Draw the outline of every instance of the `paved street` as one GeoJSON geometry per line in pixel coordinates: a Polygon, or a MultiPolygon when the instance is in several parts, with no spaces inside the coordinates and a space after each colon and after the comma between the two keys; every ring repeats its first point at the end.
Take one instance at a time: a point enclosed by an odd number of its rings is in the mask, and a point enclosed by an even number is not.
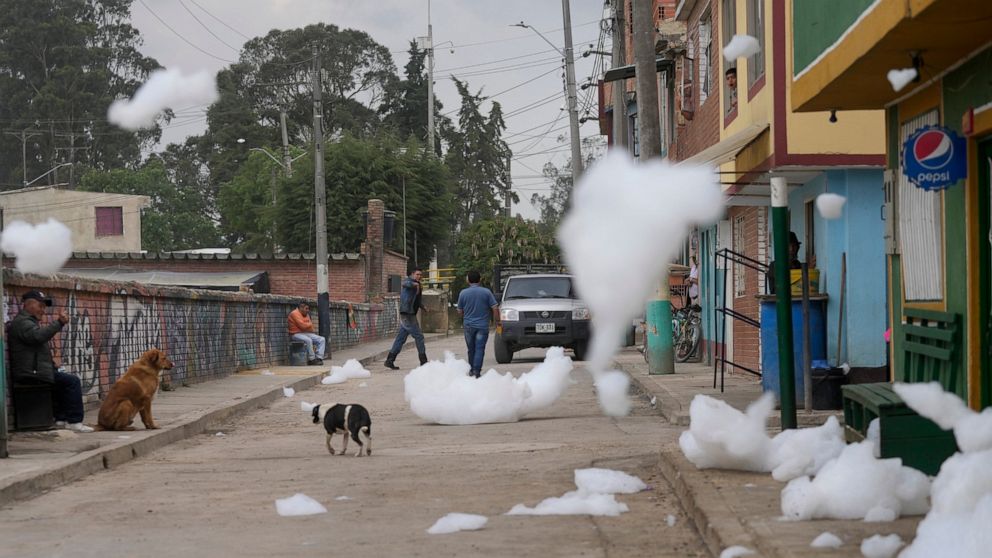
{"type": "MultiPolygon", "coordinates": [[[[598,411],[589,376],[580,367],[572,373],[577,382],[553,407],[515,424],[464,426],[427,425],[408,410],[403,398],[403,372],[389,372],[373,364],[373,378],[334,386],[319,386],[240,417],[207,433],[166,447],[150,455],[0,510],[0,556],[311,556],[315,555],[414,556],[701,556],[707,555],[658,469],[658,449],[678,434],[640,397],[630,417],[610,420],[598,411]],[[502,515],[518,502],[530,505],[573,489],[573,469],[594,466],[620,469],[639,476],[653,488],[638,494],[617,496],[632,509],[618,518],[575,516],[526,517],[502,515]],[[300,400],[358,402],[367,406],[373,415],[374,451],[370,459],[327,455],[322,430],[299,409],[300,400]],[[483,531],[431,536],[424,532],[437,518],[454,511],[487,515],[490,521],[483,531]],[[302,492],[326,505],[329,513],[307,517],[279,517],[273,501],[302,492]],[[674,528],[665,523],[669,513],[677,517],[674,528]]],[[[457,336],[429,345],[430,355],[438,359],[445,348],[464,353],[461,337],[457,336]]],[[[507,369],[524,373],[543,357],[543,351],[531,350],[507,369]]],[[[413,365],[416,353],[408,348],[397,361],[404,369],[413,365]]]]}

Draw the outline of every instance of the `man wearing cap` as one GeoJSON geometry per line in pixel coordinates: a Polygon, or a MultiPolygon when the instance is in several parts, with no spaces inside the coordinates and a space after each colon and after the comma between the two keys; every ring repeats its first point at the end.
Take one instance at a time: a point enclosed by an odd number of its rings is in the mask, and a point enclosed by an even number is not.
{"type": "MultiPolygon", "coordinates": [[[[801,243],[795,233],[790,230],[789,251],[789,269],[801,269],[802,265],[798,258],[801,243]]],[[[766,279],[768,290],[770,294],[775,294],[775,261],[769,262],[769,268],[766,274],[766,279]]]]}
{"type": "Polygon", "coordinates": [[[57,426],[80,432],[93,432],[92,428],[82,423],[84,412],[80,379],[74,375],[58,371],[54,363],[49,342],[69,321],[68,315],[63,311],[58,312],[55,320],[43,327],[40,323],[53,301],[40,290],[30,290],[22,296],[22,310],[10,323],[8,340],[10,351],[11,374],[15,381],[51,384],[54,416],[57,426]]]}

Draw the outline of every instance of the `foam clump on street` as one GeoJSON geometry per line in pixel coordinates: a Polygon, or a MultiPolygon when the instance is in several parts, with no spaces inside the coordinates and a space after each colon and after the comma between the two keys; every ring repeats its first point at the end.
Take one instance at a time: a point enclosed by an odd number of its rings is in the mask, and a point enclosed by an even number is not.
{"type": "Polygon", "coordinates": [[[134,131],[153,127],[158,116],[166,109],[181,107],[190,105],[194,106],[209,105],[216,101],[219,97],[215,76],[205,70],[185,76],[179,69],[162,69],[151,72],[147,81],[141,86],[130,100],[119,99],[113,102],[108,109],[108,121],[126,130],[134,131]]]}
{"type": "Polygon", "coordinates": [[[283,393],[285,397],[289,398],[294,396],[295,394],[295,389],[291,387],[283,387],[283,393]]]}
{"type": "Polygon", "coordinates": [[[812,541],[810,545],[813,548],[838,548],[843,545],[843,541],[836,535],[830,532],[823,532],[812,541]]]}
{"type": "Polygon", "coordinates": [[[743,413],[720,400],[699,394],[690,403],[690,428],[680,435],[679,444],[686,458],[700,469],[715,468],[762,472],[771,472],[774,479],[785,482],[804,475],[816,474],[827,462],[839,455],[844,447],[843,430],[835,417],[830,417],[821,427],[787,430],[770,439],[766,431],[767,420],[774,408],[774,397],[768,392],[748,406],[743,413]]]}
{"type": "Polygon", "coordinates": [[[297,493],[291,497],[282,499],[276,499],[276,505],[277,513],[281,516],[287,517],[292,516],[302,516],[326,513],[327,509],[321,504],[312,498],[302,493],[297,493]]]}
{"type": "Polygon", "coordinates": [[[960,450],[944,462],[932,484],[930,496],[932,506],[926,517],[918,525],[915,539],[900,555],[905,558],[921,558],[935,556],[954,556],[958,558],[977,558],[987,556],[992,544],[992,532],[988,527],[992,522],[992,451],[992,412],[988,407],[981,413],[974,412],[956,395],[945,392],[938,382],[914,384],[895,384],[894,389],[913,411],[936,422],[942,429],[953,430],[960,450]]]}
{"type": "Polygon", "coordinates": [[[516,505],[505,515],[576,515],[617,516],[630,510],[625,503],[616,501],[615,493],[631,494],[646,489],[647,485],[640,479],[621,471],[597,468],[575,469],[574,478],[577,490],[567,492],[559,497],[548,497],[532,508],[520,503],[516,505]]]}
{"type": "Polygon", "coordinates": [[[0,250],[15,257],[15,268],[22,273],[31,273],[50,275],[59,271],[72,254],[71,232],[62,222],[49,218],[46,222],[33,225],[23,221],[14,221],[6,225],[0,237],[0,250]]]}
{"type": "Polygon", "coordinates": [[[370,371],[364,368],[358,360],[354,359],[350,359],[342,366],[331,366],[331,374],[323,378],[321,384],[328,385],[343,383],[350,379],[359,379],[370,378],[372,375],[370,371]]]}
{"type": "Polygon", "coordinates": [[[411,371],[404,377],[405,397],[412,412],[422,419],[439,424],[460,425],[507,422],[514,422],[529,413],[548,407],[557,401],[571,383],[572,362],[561,347],[552,347],[547,351],[545,360],[530,371],[516,378],[510,373],[503,374],[491,369],[477,379],[469,376],[470,364],[447,351],[443,361],[432,361],[411,371]]]}
{"type": "Polygon", "coordinates": [[[301,401],[301,410],[306,413],[311,413],[316,405],[315,403],[311,403],[306,401],[301,401]]]}
{"type": "Polygon", "coordinates": [[[844,196],[832,193],[824,193],[817,196],[816,201],[816,206],[818,211],[823,218],[831,220],[841,218],[843,207],[848,199],[844,196]]]}
{"type": "Polygon", "coordinates": [[[591,311],[594,331],[586,367],[595,378],[600,405],[607,415],[624,416],[630,409],[626,383],[617,376],[604,380],[623,331],[630,326],[631,320],[644,312],[646,301],[656,289],[659,280],[667,270],[667,265],[681,248],[691,226],[713,223],[723,214],[725,202],[716,175],[711,167],[683,165],[674,166],[663,160],[635,161],[622,151],[612,151],[588,170],[576,184],[571,207],[564,218],[557,234],[566,264],[573,274],[578,292],[591,311]]]}
{"type": "Polygon", "coordinates": [[[755,37],[748,35],[742,35],[738,34],[733,36],[732,38],[722,50],[726,61],[733,63],[738,58],[742,57],[746,58],[755,55],[761,51],[760,43],[755,37]]]}
{"type": "Polygon", "coordinates": [[[738,558],[755,554],[752,549],[740,545],[736,545],[727,548],[722,551],[719,558],[738,558]]]}
{"type": "Polygon", "coordinates": [[[930,480],[923,472],[902,465],[902,461],[898,458],[878,459],[874,456],[872,442],[862,442],[846,446],[838,457],[825,465],[814,478],[803,476],[790,481],[781,494],[781,506],[783,514],[787,519],[806,520],[822,518],[843,519],[863,519],[871,515],[875,517],[882,513],[881,507],[889,511],[890,517],[925,514],[929,508],[930,480]]]}
{"type": "Polygon", "coordinates": [[[465,530],[478,530],[485,526],[489,518],[481,515],[460,513],[449,513],[435,522],[427,531],[428,534],[447,534],[465,530]]]}
{"type": "Polygon", "coordinates": [[[875,535],[863,540],[860,547],[862,555],[866,558],[892,558],[904,543],[902,539],[896,534],[884,535],[875,535]]]}

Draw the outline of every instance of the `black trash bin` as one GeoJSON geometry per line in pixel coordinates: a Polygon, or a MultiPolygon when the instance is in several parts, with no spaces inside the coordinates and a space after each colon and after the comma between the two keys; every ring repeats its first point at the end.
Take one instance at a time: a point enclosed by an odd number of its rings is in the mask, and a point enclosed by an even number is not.
{"type": "Polygon", "coordinates": [[[847,377],[842,369],[838,368],[812,369],[812,404],[814,410],[840,410],[843,405],[842,391],[841,386],[847,384],[847,377]]]}

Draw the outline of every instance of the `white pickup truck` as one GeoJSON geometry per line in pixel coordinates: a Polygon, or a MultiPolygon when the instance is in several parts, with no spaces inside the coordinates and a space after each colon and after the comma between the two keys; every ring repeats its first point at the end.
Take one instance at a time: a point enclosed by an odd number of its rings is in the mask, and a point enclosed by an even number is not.
{"type": "Polygon", "coordinates": [[[576,295],[571,274],[531,274],[508,277],[504,286],[500,302],[502,330],[497,332],[493,343],[496,361],[502,365],[511,362],[514,352],[527,348],[559,346],[573,349],[576,359],[584,361],[590,337],[590,316],[588,308],[576,295]]]}

